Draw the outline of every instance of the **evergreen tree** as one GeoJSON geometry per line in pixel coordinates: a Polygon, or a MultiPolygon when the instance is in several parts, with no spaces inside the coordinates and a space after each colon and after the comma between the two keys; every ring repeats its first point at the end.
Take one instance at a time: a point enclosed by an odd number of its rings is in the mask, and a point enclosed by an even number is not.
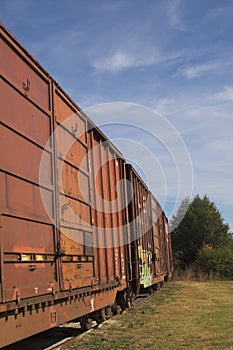
{"type": "Polygon", "coordinates": [[[232,263],[229,267],[229,261],[232,262],[232,237],[229,231],[229,226],[223,222],[223,218],[213,202],[212,203],[206,195],[202,199],[197,194],[190,204],[183,219],[177,227],[172,232],[172,241],[175,264],[178,268],[183,269],[187,268],[196,264],[196,266],[202,266],[203,271],[218,273],[223,277],[229,276],[232,269],[232,263]],[[224,258],[220,259],[221,253],[225,255],[224,258]],[[225,270],[229,272],[224,273],[225,270]]]}
{"type": "Polygon", "coordinates": [[[171,219],[169,224],[171,232],[172,231],[174,231],[178,226],[184,217],[188,208],[190,204],[190,200],[189,197],[187,197],[182,200],[180,205],[178,209],[176,214],[173,215],[171,219]]]}

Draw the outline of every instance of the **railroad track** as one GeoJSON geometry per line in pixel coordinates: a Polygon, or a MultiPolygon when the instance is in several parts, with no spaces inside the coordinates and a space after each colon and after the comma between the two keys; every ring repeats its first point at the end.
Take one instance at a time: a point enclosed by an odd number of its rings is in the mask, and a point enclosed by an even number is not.
{"type": "MultiPolygon", "coordinates": [[[[81,328],[80,323],[73,321],[57,327],[48,330],[40,333],[28,338],[21,341],[2,348],[2,350],[49,350],[58,349],[63,344],[67,343],[73,339],[83,336],[90,331],[82,331],[81,328]]],[[[91,330],[97,327],[97,325],[94,321],[91,330]]]]}
{"type": "MultiPolygon", "coordinates": [[[[40,333],[16,343],[3,348],[1,349],[3,350],[59,350],[65,346],[67,347],[71,345],[75,342],[82,338],[87,334],[91,332],[98,327],[101,327],[105,324],[115,319],[120,317],[120,315],[115,315],[98,325],[96,322],[93,322],[91,330],[86,331],[82,331],[81,328],[80,323],[75,321],[67,323],[44,332],[40,333]]],[[[138,298],[133,303],[134,307],[144,302],[145,297],[148,297],[148,294],[140,294],[138,298]]]]}

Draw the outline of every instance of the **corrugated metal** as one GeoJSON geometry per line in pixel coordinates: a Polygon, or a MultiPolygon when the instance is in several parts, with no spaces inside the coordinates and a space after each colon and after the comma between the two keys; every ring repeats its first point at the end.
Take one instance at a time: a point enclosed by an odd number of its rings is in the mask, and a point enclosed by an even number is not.
{"type": "Polygon", "coordinates": [[[34,64],[33,60],[26,55],[24,50],[15,43],[12,37],[7,36],[7,41],[4,40],[4,33],[3,35],[3,40],[0,41],[0,51],[5,54],[1,55],[0,66],[0,71],[4,72],[4,76],[8,82],[14,86],[19,92],[23,94],[38,105],[41,108],[49,112],[50,110],[50,84],[48,78],[44,73],[38,66],[34,64]]]}
{"type": "Polygon", "coordinates": [[[63,290],[93,285],[94,275],[94,263],[93,248],[89,246],[88,251],[85,247],[86,239],[92,245],[91,211],[90,202],[90,191],[88,167],[88,151],[86,143],[86,120],[79,112],[75,105],[73,105],[64,93],[58,86],[54,85],[54,90],[55,140],[57,152],[56,162],[58,178],[58,185],[59,193],[57,200],[59,209],[58,218],[58,227],[60,227],[59,241],[62,257],[60,258],[61,270],[61,289],[63,290]]]}
{"type": "Polygon", "coordinates": [[[40,159],[47,140],[51,132],[52,119],[51,102],[51,85],[49,76],[42,70],[2,27],[1,32],[0,50],[1,54],[0,67],[1,74],[0,81],[1,108],[0,113],[1,122],[0,127],[0,163],[1,201],[0,215],[1,263],[1,302],[13,301],[28,297],[33,297],[44,294],[49,294],[58,289],[57,265],[55,261],[56,249],[56,240],[54,227],[51,221],[54,217],[53,150],[49,146],[45,158],[46,170],[43,178],[44,186],[42,190],[47,203],[49,216],[45,210],[40,196],[39,173],[40,159]]]}
{"type": "Polygon", "coordinates": [[[141,285],[147,286],[158,281],[158,275],[172,271],[171,243],[166,218],[163,212],[158,219],[154,201],[150,202],[149,190],[132,167],[125,167],[125,159],[119,151],[68,96],[40,65],[0,23],[0,71],[0,93],[1,97],[0,114],[0,257],[1,264],[0,275],[0,325],[4,333],[4,339],[1,338],[0,347],[70,319],[92,313],[98,318],[100,309],[117,302],[124,306],[129,302],[131,282],[136,293],[141,285]],[[128,194],[126,190],[126,183],[116,186],[126,179],[130,180],[134,189],[132,202],[126,207],[128,194]],[[153,254],[160,257],[156,263],[153,259],[153,254]],[[129,219],[133,222],[129,230],[129,219]],[[41,156],[43,161],[41,170],[41,156]]]}
{"type": "Polygon", "coordinates": [[[151,201],[152,216],[153,226],[154,246],[154,255],[155,269],[155,273],[156,275],[160,275],[162,273],[162,269],[161,262],[162,261],[161,256],[162,255],[161,252],[160,235],[160,231],[158,221],[161,214],[162,214],[161,209],[158,203],[152,194],[150,195],[151,201]]]}
{"type": "Polygon", "coordinates": [[[96,275],[101,283],[108,281],[121,281],[124,288],[126,282],[127,264],[128,259],[127,256],[128,253],[127,248],[120,246],[125,243],[124,239],[125,235],[124,223],[122,217],[122,205],[126,201],[124,188],[120,188],[117,194],[117,185],[120,181],[125,179],[125,173],[124,169],[125,165],[124,160],[108,140],[99,133],[97,129],[93,129],[88,132],[89,142],[88,146],[90,154],[90,170],[92,181],[92,199],[93,205],[92,212],[92,216],[95,235],[96,252],[97,258],[95,265],[96,275]]]}
{"type": "Polygon", "coordinates": [[[131,202],[128,207],[131,234],[132,278],[132,286],[135,293],[138,294],[140,288],[147,288],[165,280],[172,270],[171,242],[169,230],[166,217],[159,204],[146,185],[132,166],[128,164],[126,166],[127,178],[133,185],[133,197],[131,202]]]}
{"type": "Polygon", "coordinates": [[[153,278],[155,274],[155,267],[152,261],[154,250],[154,241],[153,236],[152,221],[150,197],[149,191],[147,187],[133,167],[128,164],[126,166],[127,178],[133,185],[133,193],[132,200],[128,207],[131,232],[131,250],[132,258],[133,288],[135,293],[138,294],[140,285],[145,287],[145,288],[153,284],[153,278]]]}
{"type": "Polygon", "coordinates": [[[168,221],[164,213],[163,212],[164,225],[165,237],[166,255],[166,269],[168,276],[166,277],[170,278],[172,274],[173,270],[173,259],[172,254],[171,237],[168,221]]]}

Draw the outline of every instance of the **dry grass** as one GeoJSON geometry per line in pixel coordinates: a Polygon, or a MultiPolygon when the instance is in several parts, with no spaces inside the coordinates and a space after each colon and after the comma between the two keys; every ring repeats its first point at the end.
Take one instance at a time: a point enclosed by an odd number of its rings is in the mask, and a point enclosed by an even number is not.
{"type": "Polygon", "coordinates": [[[232,349],[232,282],[206,282],[181,281],[167,283],[165,288],[145,299],[141,303],[130,309],[121,316],[107,322],[100,328],[93,331],[75,344],[66,350],[123,350],[127,349],[132,350],[144,350],[149,349],[153,350],[186,349],[190,349],[215,350],[232,349]]]}

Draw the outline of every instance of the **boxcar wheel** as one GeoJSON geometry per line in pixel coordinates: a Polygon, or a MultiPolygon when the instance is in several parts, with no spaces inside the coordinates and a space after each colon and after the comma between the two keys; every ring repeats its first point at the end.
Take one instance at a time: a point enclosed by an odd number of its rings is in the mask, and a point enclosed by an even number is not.
{"type": "Polygon", "coordinates": [[[80,321],[81,329],[82,331],[86,331],[91,329],[92,325],[92,319],[90,317],[86,316],[85,316],[83,317],[82,317],[80,321]]]}
{"type": "Polygon", "coordinates": [[[120,305],[116,304],[115,304],[113,305],[112,306],[112,313],[115,315],[117,315],[121,313],[121,309],[120,305]]]}
{"type": "Polygon", "coordinates": [[[104,308],[100,310],[99,309],[98,315],[96,319],[97,324],[99,324],[105,321],[106,321],[106,315],[105,308],[104,308]]]}
{"type": "Polygon", "coordinates": [[[152,286],[148,288],[148,291],[150,295],[154,293],[154,290],[152,286]]]}

